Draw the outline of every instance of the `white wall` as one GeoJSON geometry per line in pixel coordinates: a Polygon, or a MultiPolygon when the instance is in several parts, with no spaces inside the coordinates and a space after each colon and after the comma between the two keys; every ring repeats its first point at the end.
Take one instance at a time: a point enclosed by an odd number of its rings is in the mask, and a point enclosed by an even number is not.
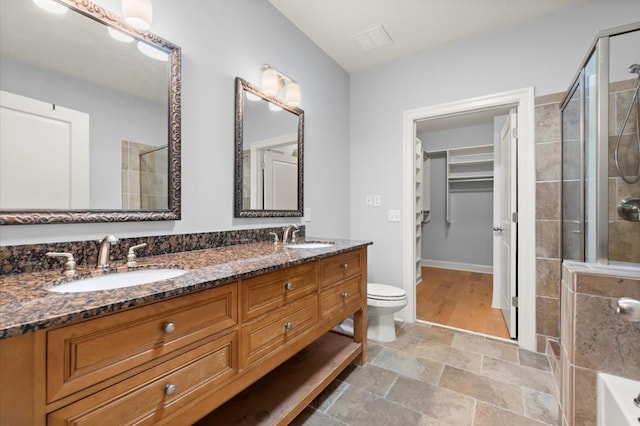
{"type": "MultiPolygon", "coordinates": [[[[422,259],[430,260],[489,266],[493,266],[493,252],[487,248],[493,245],[493,185],[489,182],[474,186],[475,190],[452,191],[450,198],[451,204],[451,224],[446,223],[446,157],[442,155],[431,158],[431,171],[429,179],[431,191],[431,220],[422,226],[422,259]]],[[[426,151],[481,145],[494,145],[493,123],[455,128],[446,130],[417,133],[418,137],[423,143],[423,147],[426,151]]]]}
{"type": "Polygon", "coordinates": [[[640,8],[637,0],[595,0],[588,3],[506,29],[428,50],[395,62],[351,74],[350,155],[351,202],[351,237],[355,239],[371,239],[375,243],[369,250],[369,280],[402,286],[402,227],[400,223],[387,221],[387,209],[400,209],[403,204],[402,197],[403,111],[533,86],[537,96],[566,90],[598,31],[640,20],[640,8]],[[365,194],[381,194],[384,205],[379,211],[365,207],[365,194]]]}
{"type": "MultiPolygon", "coordinates": [[[[234,77],[239,76],[255,84],[260,83],[260,68],[266,62],[299,81],[302,92],[302,108],[305,112],[305,207],[312,207],[312,222],[306,223],[308,236],[347,237],[349,233],[349,168],[349,75],[326,55],[265,0],[226,1],[220,0],[194,0],[187,2],[168,0],[154,0],[153,32],[182,47],[182,220],[173,222],[145,222],[56,225],[21,225],[3,226],[0,230],[0,245],[6,245],[99,238],[110,232],[123,237],[129,236],[201,232],[292,223],[301,219],[233,219],[234,77]]],[[[120,14],[120,0],[97,0],[98,5],[120,14]]]]}

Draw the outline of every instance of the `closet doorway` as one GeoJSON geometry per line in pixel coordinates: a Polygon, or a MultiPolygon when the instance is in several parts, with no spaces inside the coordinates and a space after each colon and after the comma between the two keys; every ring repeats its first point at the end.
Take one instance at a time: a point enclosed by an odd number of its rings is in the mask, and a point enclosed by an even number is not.
{"type": "MultiPolygon", "coordinates": [[[[403,181],[404,192],[403,203],[403,280],[408,299],[408,304],[398,317],[407,322],[416,322],[417,294],[422,268],[416,267],[421,261],[422,236],[422,209],[417,208],[420,201],[425,204],[418,187],[416,162],[418,155],[416,148],[418,126],[425,121],[456,120],[477,113],[490,112],[495,117],[508,114],[513,107],[517,112],[517,129],[503,134],[517,137],[517,148],[508,154],[517,167],[512,176],[505,178],[504,188],[500,189],[498,185],[494,186],[494,193],[499,190],[509,190],[513,195],[513,209],[494,208],[493,221],[488,224],[489,232],[493,233],[493,243],[483,248],[492,254],[492,262],[500,257],[500,249],[509,247],[509,252],[518,254],[507,264],[503,263],[500,268],[492,267],[493,277],[508,276],[512,283],[517,285],[509,297],[512,303],[500,307],[505,309],[508,319],[516,319],[511,324],[510,334],[523,349],[536,350],[536,325],[535,304],[536,272],[535,215],[534,108],[534,90],[531,87],[405,111],[403,115],[404,152],[403,181]],[[505,231],[502,221],[508,221],[515,226],[505,231]],[[503,232],[493,232],[494,228],[503,228],[503,232]],[[502,218],[498,219],[498,212],[505,213],[502,218]]],[[[456,208],[455,200],[451,206],[451,220],[456,222],[455,211],[464,212],[468,210],[456,208]]],[[[496,291],[492,290],[492,299],[507,299],[501,290],[496,291]]],[[[500,182],[500,167],[494,166],[494,183],[500,182]]],[[[471,143],[466,146],[489,145],[481,143],[471,143]]],[[[494,152],[500,152],[494,139],[494,152]]],[[[430,203],[431,215],[435,210],[435,205],[430,203]]],[[[472,215],[470,221],[476,221],[479,215],[472,215]]]]}
{"type": "Polygon", "coordinates": [[[416,290],[416,319],[508,339],[516,337],[516,313],[510,296],[516,294],[515,281],[510,275],[515,245],[511,239],[516,236],[516,224],[511,222],[511,212],[515,212],[515,194],[511,194],[510,164],[516,165],[510,154],[515,153],[517,129],[517,112],[513,106],[502,106],[453,116],[416,121],[415,126],[418,146],[422,146],[422,173],[418,167],[416,182],[421,183],[422,195],[416,190],[416,210],[423,209],[420,226],[415,229],[420,234],[421,248],[417,253],[421,253],[419,277],[416,290]]]}

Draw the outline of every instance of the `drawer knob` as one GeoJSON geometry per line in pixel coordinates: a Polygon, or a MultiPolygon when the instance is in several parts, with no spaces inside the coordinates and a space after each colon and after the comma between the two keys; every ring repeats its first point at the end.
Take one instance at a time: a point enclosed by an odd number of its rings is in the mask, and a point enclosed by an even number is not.
{"type": "Polygon", "coordinates": [[[341,265],[342,268],[346,270],[346,269],[350,268],[349,267],[348,263],[345,263],[341,265]]]}
{"type": "Polygon", "coordinates": [[[175,393],[177,389],[176,385],[172,384],[166,384],[164,387],[164,392],[166,396],[173,396],[175,393]]]}
{"type": "Polygon", "coordinates": [[[285,322],[284,327],[285,330],[291,330],[293,328],[293,324],[290,322],[285,322]]]}
{"type": "Polygon", "coordinates": [[[287,290],[293,290],[294,286],[291,282],[286,282],[288,283],[284,284],[284,288],[287,290]]]}
{"type": "Polygon", "coordinates": [[[170,334],[174,332],[176,327],[175,324],[176,323],[168,322],[163,325],[163,330],[166,334],[170,334]]]}
{"type": "Polygon", "coordinates": [[[340,295],[344,298],[347,298],[348,297],[348,293],[346,292],[344,292],[340,295]]]}

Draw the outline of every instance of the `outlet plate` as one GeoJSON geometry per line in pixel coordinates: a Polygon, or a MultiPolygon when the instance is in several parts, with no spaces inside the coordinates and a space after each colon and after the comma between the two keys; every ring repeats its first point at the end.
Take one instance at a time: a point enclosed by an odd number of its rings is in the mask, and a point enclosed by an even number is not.
{"type": "Polygon", "coordinates": [[[388,213],[388,221],[393,222],[400,222],[400,210],[389,210],[388,213]]]}

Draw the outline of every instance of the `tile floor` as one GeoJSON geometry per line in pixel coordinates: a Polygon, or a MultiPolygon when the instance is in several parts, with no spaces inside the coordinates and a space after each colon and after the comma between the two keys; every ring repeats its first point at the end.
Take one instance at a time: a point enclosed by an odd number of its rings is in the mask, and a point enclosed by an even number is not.
{"type": "Polygon", "coordinates": [[[558,424],[558,406],[556,385],[546,355],[521,350],[514,344],[434,326],[415,324],[399,327],[397,341],[387,344],[369,343],[369,361],[363,366],[350,366],[317,398],[298,417],[292,424],[314,426],[363,425],[370,426],[455,425],[518,426],[558,424]]]}

